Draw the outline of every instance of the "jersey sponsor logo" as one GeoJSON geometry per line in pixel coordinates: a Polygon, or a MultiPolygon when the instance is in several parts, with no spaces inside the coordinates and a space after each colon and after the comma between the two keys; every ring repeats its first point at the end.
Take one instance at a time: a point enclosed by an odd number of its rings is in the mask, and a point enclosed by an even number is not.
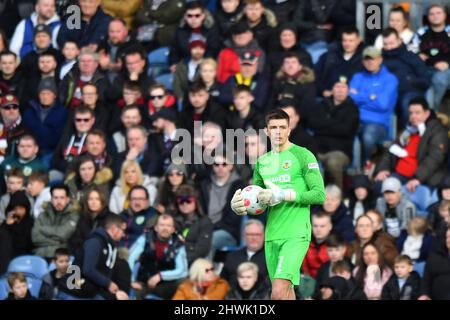
{"type": "Polygon", "coordinates": [[[308,169],[319,169],[318,163],[308,163],[308,169]]]}
{"type": "Polygon", "coordinates": [[[288,170],[291,166],[292,164],[290,160],[286,160],[284,161],[283,161],[282,165],[282,169],[284,170],[288,170]]]}
{"type": "Polygon", "coordinates": [[[291,182],[291,176],[288,174],[282,174],[284,175],[280,175],[272,178],[269,180],[274,183],[279,182],[283,183],[286,182],[291,182]]]}

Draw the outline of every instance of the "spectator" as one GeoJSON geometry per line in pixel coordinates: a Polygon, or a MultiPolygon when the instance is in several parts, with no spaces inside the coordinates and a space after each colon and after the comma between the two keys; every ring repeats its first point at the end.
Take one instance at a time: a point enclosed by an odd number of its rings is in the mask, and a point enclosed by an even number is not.
{"type": "Polygon", "coordinates": [[[218,98],[220,94],[221,84],[217,81],[216,77],[217,73],[217,64],[214,59],[210,58],[205,58],[199,67],[199,76],[203,82],[209,94],[211,99],[216,103],[218,103],[218,98]]]}
{"type": "Polygon", "coordinates": [[[105,194],[97,185],[93,185],[86,193],[81,203],[80,217],[75,230],[68,242],[68,248],[71,253],[75,253],[83,247],[83,243],[88,239],[90,234],[99,227],[104,227],[106,219],[110,213],[107,206],[107,198],[108,194],[105,194]]]}
{"type": "Polygon", "coordinates": [[[25,179],[21,169],[14,168],[7,172],[6,177],[6,193],[1,196],[0,201],[0,223],[4,221],[7,217],[6,209],[10,201],[12,194],[24,188],[24,183],[25,179]]]}
{"type": "Polygon", "coordinates": [[[176,200],[176,193],[180,186],[188,183],[188,175],[187,170],[185,165],[181,163],[180,164],[172,162],[167,168],[164,176],[162,177],[154,207],[158,210],[159,213],[167,213],[173,215],[177,212],[176,200]]]}
{"type": "Polygon", "coordinates": [[[24,80],[19,68],[19,61],[16,54],[11,51],[6,50],[0,53],[0,84],[1,90],[3,94],[10,93],[18,97],[21,97],[23,93],[23,80],[24,80]]]}
{"type": "Polygon", "coordinates": [[[383,181],[382,188],[383,197],[378,198],[376,208],[384,217],[384,223],[387,231],[392,237],[398,238],[402,230],[406,230],[408,224],[416,215],[416,208],[414,204],[405,197],[407,196],[402,194],[401,185],[400,181],[394,177],[390,177],[383,181]]]}
{"type": "Polygon", "coordinates": [[[384,286],[382,290],[382,300],[415,300],[419,297],[420,291],[420,278],[419,274],[415,271],[413,271],[413,263],[411,259],[408,255],[400,255],[395,260],[394,269],[394,273],[389,280],[384,286]]]}
{"type": "Polygon", "coordinates": [[[230,290],[226,296],[225,300],[270,300],[269,293],[270,287],[269,287],[267,279],[263,280],[259,279],[258,275],[259,271],[258,265],[251,262],[242,262],[237,269],[237,283],[232,283],[230,290]]]}
{"type": "MultiPolygon", "coordinates": [[[[255,167],[257,159],[264,154],[267,150],[267,145],[264,139],[266,138],[265,134],[256,132],[248,132],[250,133],[245,135],[245,153],[244,164],[240,165],[237,162],[236,166],[236,170],[239,175],[246,185],[251,185],[253,178],[253,171],[255,167]]],[[[291,119],[289,123],[290,124],[292,123],[291,119]]],[[[292,140],[292,133],[291,138],[292,140]]]]}
{"type": "Polygon", "coordinates": [[[287,53],[284,57],[281,69],[277,72],[273,83],[272,96],[268,104],[273,107],[280,103],[283,99],[289,99],[294,100],[297,113],[307,122],[310,111],[315,102],[315,96],[316,96],[314,84],[315,78],[313,70],[310,68],[301,64],[299,56],[294,53],[287,53]]]}
{"type": "Polygon", "coordinates": [[[185,246],[176,233],[174,217],[166,214],[158,216],[155,226],[147,232],[139,237],[134,245],[130,249],[130,255],[129,260],[130,268],[133,268],[135,261],[139,260],[140,264],[137,276],[137,281],[132,285],[136,292],[137,299],[142,299],[148,294],[152,294],[162,299],[171,299],[175,293],[178,286],[188,273],[188,269],[185,246]]]}
{"type": "Polygon", "coordinates": [[[80,27],[75,29],[73,27],[73,23],[70,15],[64,18],[57,40],[59,47],[63,47],[66,41],[76,41],[80,47],[89,46],[91,50],[96,51],[99,45],[108,34],[108,26],[112,18],[109,15],[105,14],[100,5],[102,0],[79,0],[78,2],[81,12],[81,16],[80,27]]]}
{"type": "Polygon", "coordinates": [[[10,289],[6,300],[36,300],[36,297],[32,296],[28,289],[28,285],[27,280],[24,274],[20,272],[13,272],[8,275],[7,281],[10,289]]]}
{"type": "Polygon", "coordinates": [[[200,258],[193,263],[189,270],[189,278],[180,284],[171,300],[224,300],[230,289],[228,282],[215,274],[212,262],[205,259],[200,258]]]}
{"type": "Polygon", "coordinates": [[[55,84],[52,79],[46,78],[39,83],[37,100],[32,100],[29,104],[29,108],[24,112],[23,119],[24,124],[28,127],[30,131],[36,138],[39,148],[39,152],[44,162],[49,166],[53,152],[56,148],[59,140],[65,128],[64,125],[66,122],[67,114],[67,110],[61,105],[57,99],[57,92],[55,84]]]}
{"type": "Polygon", "coordinates": [[[450,61],[450,25],[446,25],[447,15],[445,8],[437,4],[429,6],[427,17],[430,25],[420,28],[416,33],[413,38],[411,46],[413,52],[419,54],[419,56],[428,66],[432,73],[431,86],[427,93],[427,101],[431,108],[437,112],[439,109],[442,99],[449,88],[450,80],[450,71],[449,67],[450,61]]]}
{"type": "Polygon", "coordinates": [[[231,38],[224,41],[224,48],[220,51],[217,60],[218,65],[217,68],[217,79],[219,83],[224,84],[228,79],[241,71],[241,61],[244,57],[246,52],[253,52],[257,54],[259,60],[258,67],[258,71],[262,72],[264,68],[266,60],[266,54],[261,48],[254,36],[253,32],[245,21],[241,21],[234,24],[230,29],[231,38]]]}
{"type": "Polygon", "coordinates": [[[99,57],[97,53],[88,48],[83,48],[78,56],[78,67],[73,69],[64,77],[59,86],[59,98],[62,104],[71,109],[73,109],[82,103],[82,89],[87,83],[94,84],[97,88],[99,100],[104,101],[106,88],[108,82],[105,76],[101,72],[99,68],[99,57]]]}
{"type": "Polygon", "coordinates": [[[361,259],[362,247],[369,242],[374,243],[380,250],[384,260],[388,266],[393,266],[395,257],[399,255],[396,247],[394,238],[386,233],[382,232],[375,232],[373,220],[366,214],[361,216],[357,219],[355,227],[356,239],[350,245],[348,255],[350,257],[353,264],[359,264],[361,259]]]}
{"type": "Polygon", "coordinates": [[[219,97],[219,102],[226,108],[233,104],[233,90],[239,85],[245,85],[249,87],[255,99],[254,99],[253,104],[256,110],[263,113],[266,108],[267,99],[270,95],[269,80],[264,72],[258,72],[259,58],[259,51],[246,51],[240,59],[240,71],[233,76],[230,76],[221,89],[221,93],[219,97]]]}
{"type": "MultiPolygon", "coordinates": [[[[110,118],[110,112],[106,106],[105,106],[103,101],[99,100],[99,95],[97,87],[93,84],[87,83],[81,90],[81,104],[88,107],[94,111],[95,121],[94,128],[99,129],[104,132],[106,132],[109,124],[110,118]]],[[[73,118],[73,112],[72,115],[73,118]]]]}
{"type": "Polygon", "coordinates": [[[205,9],[201,2],[197,1],[193,1],[185,5],[186,10],[179,27],[175,30],[175,35],[170,47],[169,62],[171,66],[171,71],[175,73],[175,65],[185,57],[189,56],[189,40],[193,34],[201,34],[206,40],[207,46],[206,57],[214,57],[218,55],[220,39],[218,29],[218,28],[211,13],[205,9]]]}
{"type": "Polygon", "coordinates": [[[60,280],[59,291],[56,299],[65,300],[93,299],[95,300],[127,300],[128,296],[125,292],[121,291],[118,286],[113,280],[113,275],[115,267],[117,254],[117,243],[123,236],[126,228],[126,224],[118,215],[109,215],[105,222],[105,226],[99,228],[91,234],[89,238],[84,243],[82,249],[76,256],[72,265],[77,266],[81,272],[81,276],[85,281],[77,286],[69,286],[71,273],[68,273],[60,280]]]}
{"type": "Polygon", "coordinates": [[[233,104],[230,108],[232,112],[227,113],[226,124],[225,128],[228,129],[235,129],[233,130],[241,129],[245,131],[249,129],[259,130],[265,128],[265,123],[261,113],[253,108],[253,102],[255,98],[252,93],[250,87],[240,84],[233,90],[233,104]]]}
{"type": "Polygon", "coordinates": [[[80,106],[75,109],[73,120],[74,126],[70,125],[71,121],[68,121],[65,131],[61,137],[57,146],[53,153],[53,156],[51,162],[50,181],[58,180],[63,178],[66,172],[70,171],[73,167],[73,160],[78,156],[86,152],[86,140],[88,132],[92,129],[95,122],[95,115],[93,110],[85,106],[80,106]]]}
{"type": "Polygon", "coordinates": [[[349,207],[350,215],[353,219],[353,225],[356,225],[356,220],[370,209],[375,208],[376,198],[373,193],[374,193],[372,184],[367,175],[360,175],[362,174],[353,176],[349,199],[349,207]]]}
{"type": "Polygon", "coordinates": [[[79,219],[79,204],[70,198],[70,192],[68,187],[64,185],[55,185],[51,187],[51,202],[46,204],[44,210],[36,220],[32,230],[32,240],[35,247],[34,253],[45,258],[49,259],[53,258],[54,253],[57,248],[67,248],[69,239],[75,231],[77,223],[79,219]]]}
{"type": "Polygon", "coordinates": [[[303,259],[302,269],[305,274],[310,276],[316,278],[318,270],[322,267],[321,266],[329,261],[329,257],[327,251],[326,240],[330,234],[333,227],[331,220],[331,216],[326,213],[322,212],[316,212],[311,216],[312,222],[312,236],[310,244],[304,260],[303,259]]]}
{"type": "MultiPolygon", "coordinates": [[[[109,130],[113,132],[121,127],[120,122],[120,113],[126,106],[137,105],[139,108],[139,110],[144,118],[147,119],[147,114],[148,112],[145,107],[146,103],[141,90],[139,83],[136,81],[126,80],[123,86],[122,97],[115,104],[113,107],[112,114],[111,118],[112,122],[110,125],[109,130]]],[[[159,84],[155,84],[150,87],[156,86],[159,84]]]]}
{"type": "Polygon", "coordinates": [[[361,250],[361,259],[353,271],[353,274],[357,282],[357,285],[364,290],[364,292],[369,300],[380,300],[383,286],[386,284],[393,273],[389,267],[385,265],[380,249],[374,243],[370,242],[364,245],[361,250]]]}
{"type": "Polygon", "coordinates": [[[245,187],[243,182],[235,171],[231,160],[224,155],[215,155],[214,158],[213,170],[209,176],[200,182],[200,190],[203,201],[204,199],[203,209],[214,225],[214,231],[212,237],[212,247],[210,257],[214,257],[215,251],[220,249],[225,246],[229,246],[238,245],[241,236],[240,234],[241,216],[236,215],[231,209],[230,202],[235,190],[245,187]]]}
{"type": "MultiPolygon", "coordinates": [[[[409,15],[402,6],[393,6],[389,12],[388,23],[388,28],[392,28],[396,31],[402,42],[405,46],[409,46],[414,36],[414,32],[410,29],[409,25],[410,23],[409,19],[409,15]]],[[[376,39],[374,45],[377,49],[382,50],[383,48],[383,34],[379,34],[376,39]]]]}
{"type": "Polygon", "coordinates": [[[422,295],[417,300],[449,300],[449,292],[448,288],[450,284],[450,261],[448,257],[450,250],[450,227],[446,231],[445,237],[440,244],[440,248],[434,252],[432,251],[426,262],[424,275],[421,288],[422,295]]]}
{"type": "Polygon", "coordinates": [[[37,0],[34,12],[28,17],[20,22],[17,26],[11,39],[10,50],[12,51],[22,58],[28,53],[33,50],[33,29],[39,24],[43,24],[48,26],[50,30],[52,43],[53,47],[57,49],[58,48],[57,39],[61,26],[61,22],[57,12],[56,14],[55,0],[37,0]]]}
{"type": "Polygon", "coordinates": [[[119,125],[111,126],[110,129],[113,132],[111,140],[112,147],[116,153],[121,153],[125,151],[127,147],[126,132],[129,128],[137,126],[144,124],[144,118],[142,110],[137,104],[134,104],[125,106],[121,111],[120,120],[119,125]]]}
{"type": "Polygon", "coordinates": [[[75,160],[74,169],[73,171],[66,175],[65,183],[69,188],[71,198],[81,203],[83,202],[88,190],[94,186],[97,186],[105,195],[109,195],[110,191],[109,186],[113,176],[110,168],[104,168],[100,170],[96,164],[94,159],[90,155],[84,154],[75,160]]]}
{"type": "Polygon", "coordinates": [[[153,204],[157,195],[157,191],[155,187],[152,183],[149,176],[147,174],[143,174],[141,168],[137,162],[133,160],[125,160],[121,166],[120,177],[116,182],[111,194],[109,205],[110,211],[117,214],[129,208],[129,201],[128,196],[131,189],[136,186],[144,186],[149,194],[149,203],[153,204]]]}
{"type": "Polygon", "coordinates": [[[177,188],[175,199],[177,206],[177,211],[175,215],[175,223],[177,231],[183,238],[185,242],[187,261],[189,266],[190,265],[199,258],[205,258],[211,250],[211,242],[213,230],[213,225],[210,219],[203,213],[197,192],[196,192],[195,188],[189,185],[184,185],[177,188]]]}
{"type": "Polygon", "coordinates": [[[333,276],[322,283],[319,287],[319,292],[320,292],[317,296],[316,300],[344,300],[347,295],[348,295],[347,282],[343,277],[337,276],[333,276]]]}
{"type": "Polygon", "coordinates": [[[434,203],[427,209],[428,213],[427,220],[430,227],[435,232],[441,228],[445,224],[444,220],[444,216],[446,216],[449,211],[445,210],[450,203],[450,176],[448,173],[439,185],[437,191],[437,195],[439,200],[435,203],[434,203]]]}
{"type": "Polygon", "coordinates": [[[348,291],[344,299],[351,300],[368,300],[363,290],[359,288],[354,277],[352,275],[353,265],[345,259],[337,262],[332,269],[332,272],[337,276],[345,279],[348,291]]]}
{"type": "Polygon", "coordinates": [[[57,248],[55,252],[52,262],[55,266],[55,269],[46,274],[43,278],[43,284],[39,292],[39,298],[41,299],[52,300],[56,298],[59,288],[58,289],[61,279],[66,275],[70,262],[70,254],[68,250],[63,248],[57,248]]]}
{"type": "Polygon", "coordinates": [[[437,186],[441,182],[445,175],[446,170],[444,165],[448,152],[449,141],[447,132],[423,98],[418,98],[410,101],[409,106],[409,122],[406,128],[385,154],[377,166],[375,180],[384,181],[388,175],[395,175],[402,183],[406,183],[406,187],[409,192],[414,192],[419,185],[427,185],[433,187],[437,186]]]}
{"type": "Polygon", "coordinates": [[[228,281],[231,284],[237,284],[237,270],[240,265],[245,262],[252,262],[258,266],[258,279],[262,282],[268,280],[268,276],[267,267],[265,262],[264,241],[264,226],[261,221],[254,219],[250,219],[245,223],[244,232],[244,238],[246,245],[244,248],[229,253],[226,257],[221,273],[221,277],[228,281]]]}
{"type": "Polygon", "coordinates": [[[343,29],[339,45],[332,46],[329,51],[322,55],[314,67],[316,78],[317,95],[319,96],[328,97],[332,95],[332,89],[335,83],[343,76],[350,81],[355,73],[359,72],[363,69],[362,58],[362,54],[364,45],[360,36],[358,29],[354,26],[343,29]]]}
{"type": "Polygon", "coordinates": [[[58,80],[63,80],[64,78],[75,66],[78,67],[77,62],[77,58],[80,53],[80,48],[77,43],[78,42],[72,41],[66,41],[61,51],[62,55],[63,55],[63,59],[60,65],[60,68],[58,76],[58,80]]]}
{"type": "Polygon", "coordinates": [[[415,54],[407,50],[396,30],[391,28],[388,28],[383,31],[383,57],[385,66],[396,76],[399,81],[398,92],[400,108],[401,108],[402,123],[407,125],[409,113],[408,112],[409,103],[413,98],[424,95],[424,94],[430,83],[430,79],[428,76],[428,71],[424,62],[415,54]]]}
{"type": "Polygon", "coordinates": [[[38,171],[31,174],[28,179],[28,183],[26,187],[27,194],[34,200],[32,207],[32,214],[35,221],[44,210],[42,205],[46,202],[50,202],[51,198],[50,187],[48,187],[48,174],[44,173],[38,171]]]}
{"type": "Polygon", "coordinates": [[[152,219],[157,213],[155,209],[149,205],[149,195],[147,190],[144,186],[136,185],[129,190],[128,197],[129,207],[120,213],[123,220],[127,222],[127,229],[124,236],[120,242],[120,246],[125,246],[129,249],[145,231],[143,230],[150,228],[154,219],[152,219]]]}
{"type": "Polygon", "coordinates": [[[314,111],[314,117],[310,117],[308,121],[308,127],[314,131],[315,138],[318,142],[319,148],[318,158],[325,167],[325,178],[328,183],[333,183],[342,189],[343,185],[343,174],[346,167],[350,164],[353,157],[353,143],[359,127],[359,111],[352,99],[348,97],[349,89],[346,78],[344,77],[335,83],[332,89],[332,95],[321,102],[317,105],[314,111]]]}
{"type": "Polygon", "coordinates": [[[364,164],[369,160],[373,153],[377,144],[383,142],[387,137],[390,126],[390,119],[393,114],[397,99],[397,94],[398,80],[383,64],[383,59],[380,51],[373,47],[366,47],[363,52],[363,63],[365,70],[357,73],[353,77],[350,83],[350,96],[358,107],[360,112],[360,121],[361,125],[359,135],[362,142],[362,160],[364,164]]]}
{"type": "MultiPolygon", "coordinates": [[[[149,89],[148,114],[149,116],[153,116],[164,108],[172,108],[176,116],[176,105],[177,101],[175,97],[168,90],[164,85],[160,84],[154,84],[149,89]]],[[[185,92],[183,93],[187,92],[187,87],[185,92]]]]}
{"type": "Polygon", "coordinates": [[[216,12],[214,14],[214,18],[217,24],[219,31],[221,37],[222,43],[231,37],[232,35],[231,31],[233,27],[238,21],[242,13],[243,5],[243,1],[239,0],[221,0],[216,12]]]}
{"type": "Polygon", "coordinates": [[[106,168],[112,169],[113,158],[106,148],[106,136],[104,132],[98,129],[94,129],[88,132],[86,139],[86,153],[91,156],[94,160],[95,164],[99,170],[106,168]]]}
{"type": "Polygon", "coordinates": [[[402,230],[400,236],[397,240],[397,246],[398,250],[402,255],[406,255],[410,258],[412,263],[421,262],[425,262],[428,257],[432,244],[433,238],[431,232],[427,223],[426,219],[422,217],[415,217],[409,221],[407,226],[407,230],[402,230]]]}

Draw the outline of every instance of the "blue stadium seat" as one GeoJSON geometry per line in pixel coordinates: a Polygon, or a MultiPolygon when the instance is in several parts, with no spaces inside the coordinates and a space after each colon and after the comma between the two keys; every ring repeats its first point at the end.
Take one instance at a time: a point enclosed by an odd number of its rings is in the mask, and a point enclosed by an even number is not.
{"type": "Polygon", "coordinates": [[[157,76],[155,79],[156,82],[162,84],[166,87],[167,90],[172,91],[173,89],[173,74],[171,73],[164,73],[164,74],[157,76]]]}
{"type": "Polygon", "coordinates": [[[6,277],[4,277],[0,279],[0,300],[3,300],[7,298],[9,292],[9,288],[6,277]]]}
{"type": "Polygon", "coordinates": [[[427,208],[432,204],[437,201],[436,192],[433,197],[433,190],[426,186],[422,185],[417,186],[415,192],[409,192],[404,184],[402,188],[403,194],[407,195],[412,202],[416,205],[417,211],[418,216],[426,217],[428,214],[427,208]]]}
{"type": "Polygon", "coordinates": [[[33,277],[37,279],[40,279],[45,276],[48,272],[48,265],[46,261],[42,258],[38,256],[24,255],[25,256],[20,256],[13,259],[10,263],[8,267],[8,273],[13,272],[20,272],[24,273],[28,277],[33,277]]]}
{"type": "Polygon", "coordinates": [[[420,262],[415,262],[413,268],[414,271],[418,272],[421,278],[423,278],[424,274],[424,271],[426,262],[424,261],[420,262]]]}
{"type": "Polygon", "coordinates": [[[156,77],[163,73],[165,73],[169,71],[169,47],[162,47],[149,52],[147,59],[148,57],[148,75],[151,77],[156,77]]]}

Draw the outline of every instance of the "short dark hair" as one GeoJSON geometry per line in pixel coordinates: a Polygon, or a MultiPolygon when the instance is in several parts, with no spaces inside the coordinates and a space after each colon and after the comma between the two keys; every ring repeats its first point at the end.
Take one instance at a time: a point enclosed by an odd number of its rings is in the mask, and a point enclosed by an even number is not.
{"type": "Polygon", "coordinates": [[[160,83],[156,83],[156,84],[150,86],[149,89],[149,93],[154,90],[158,89],[162,89],[164,92],[165,95],[167,93],[167,89],[165,85],[160,83]]]}
{"type": "Polygon", "coordinates": [[[204,91],[208,92],[207,88],[203,81],[199,80],[195,81],[189,86],[188,92],[191,93],[196,93],[200,91],[204,91]]]}
{"type": "Polygon", "coordinates": [[[70,254],[70,253],[68,249],[64,248],[57,248],[54,253],[54,259],[56,259],[61,256],[68,256],[69,258],[70,254]]]}
{"type": "Polygon", "coordinates": [[[401,13],[406,21],[409,21],[409,14],[401,5],[397,5],[392,7],[389,13],[401,13]]]}
{"type": "Polygon", "coordinates": [[[356,26],[347,26],[343,28],[341,32],[341,39],[343,34],[351,35],[352,34],[356,34],[358,36],[360,35],[359,31],[356,26]]]}
{"type": "Polygon", "coordinates": [[[25,177],[23,173],[23,169],[22,168],[14,167],[8,171],[6,175],[8,179],[9,178],[12,177],[21,178],[23,181],[25,178],[25,177]]]}
{"type": "Polygon", "coordinates": [[[36,171],[32,173],[31,174],[28,178],[28,182],[33,181],[39,181],[45,184],[46,185],[48,184],[49,180],[48,174],[44,172],[40,171],[36,171]]]}
{"type": "Polygon", "coordinates": [[[318,211],[314,213],[311,216],[311,218],[321,218],[326,217],[330,219],[330,223],[331,221],[331,216],[330,214],[323,211],[318,211]]]}
{"type": "Polygon", "coordinates": [[[70,191],[69,187],[66,184],[62,183],[58,183],[60,184],[56,184],[52,186],[51,185],[50,192],[53,197],[54,190],[64,190],[66,194],[66,196],[70,197],[70,191]]]}
{"type": "Polygon", "coordinates": [[[394,264],[403,262],[408,264],[412,266],[413,264],[413,262],[411,258],[407,255],[400,255],[396,257],[394,261],[394,264]]]}
{"type": "Polygon", "coordinates": [[[140,106],[136,104],[132,104],[130,105],[124,106],[121,111],[121,115],[123,115],[126,111],[135,109],[136,110],[138,111],[141,116],[142,116],[140,107],[138,107],[140,106]]]}
{"type": "Polygon", "coordinates": [[[188,10],[201,9],[203,11],[206,9],[200,1],[191,1],[186,4],[186,9],[185,13],[188,10]]]}
{"type": "Polygon", "coordinates": [[[346,271],[351,273],[352,271],[352,266],[347,260],[343,259],[343,260],[338,261],[332,265],[332,272],[336,274],[337,272],[341,272],[346,271]]]}
{"type": "Polygon", "coordinates": [[[12,55],[17,61],[17,54],[9,50],[6,50],[0,53],[0,58],[4,56],[12,55]]]}
{"type": "Polygon", "coordinates": [[[246,85],[240,84],[238,85],[233,90],[233,95],[234,97],[241,93],[242,92],[246,92],[250,94],[252,94],[250,87],[246,85]]]}
{"type": "Polygon", "coordinates": [[[138,81],[126,80],[124,83],[123,89],[125,89],[133,91],[138,91],[142,93],[141,90],[141,88],[138,81]]]}
{"type": "Polygon", "coordinates": [[[106,143],[107,140],[106,135],[101,129],[93,129],[88,132],[87,137],[92,136],[97,136],[99,137],[106,143]]]}
{"type": "Polygon", "coordinates": [[[345,241],[341,235],[336,233],[333,233],[329,235],[325,241],[326,247],[335,248],[342,246],[345,246],[345,241]]]}
{"type": "Polygon", "coordinates": [[[430,107],[427,101],[424,97],[418,97],[411,99],[409,103],[409,106],[417,104],[422,106],[422,107],[424,111],[430,110],[430,107]]]}
{"type": "Polygon", "coordinates": [[[136,190],[140,190],[144,191],[146,198],[147,199],[149,199],[149,194],[148,189],[141,185],[136,185],[134,186],[129,190],[128,195],[128,200],[132,199],[131,198],[131,196],[132,192],[136,190]]]}
{"type": "Polygon", "coordinates": [[[130,55],[139,54],[141,58],[141,59],[146,60],[147,58],[146,52],[143,46],[139,44],[137,44],[132,46],[131,46],[126,49],[124,55],[124,63],[126,58],[126,57],[130,55]]]}
{"type": "Polygon", "coordinates": [[[112,225],[119,227],[124,224],[126,224],[126,222],[123,217],[117,214],[113,214],[111,213],[106,216],[104,224],[105,229],[110,229],[112,225]]]}
{"type": "Polygon", "coordinates": [[[80,114],[84,114],[88,113],[93,117],[95,117],[95,113],[92,109],[85,105],[81,105],[74,109],[74,115],[80,114]]]}
{"type": "Polygon", "coordinates": [[[42,57],[46,56],[50,56],[54,58],[55,62],[59,61],[58,60],[58,58],[56,54],[56,53],[52,52],[54,51],[47,50],[39,54],[39,58],[42,57]]]}
{"type": "Polygon", "coordinates": [[[21,136],[18,140],[18,144],[22,143],[21,142],[21,141],[26,140],[32,140],[36,146],[37,145],[38,145],[36,138],[31,134],[25,134],[21,136]]]}
{"type": "Polygon", "coordinates": [[[282,120],[286,120],[288,123],[289,125],[289,115],[284,111],[280,108],[278,108],[269,112],[268,113],[265,118],[266,126],[272,120],[277,120],[281,119],[282,120]]]}
{"type": "Polygon", "coordinates": [[[398,34],[397,30],[393,29],[395,28],[387,27],[389,28],[385,28],[382,33],[382,37],[385,38],[386,38],[394,34],[397,37],[395,38],[399,38],[399,34],[398,34]]]}
{"type": "Polygon", "coordinates": [[[78,43],[76,41],[72,40],[67,40],[64,44],[62,48],[64,48],[66,44],[70,44],[70,43],[75,45],[77,48],[78,49],[80,49],[80,47],[78,43]]]}
{"type": "Polygon", "coordinates": [[[301,60],[299,55],[296,52],[288,51],[283,55],[283,61],[289,58],[296,58],[301,65],[301,60]]]}

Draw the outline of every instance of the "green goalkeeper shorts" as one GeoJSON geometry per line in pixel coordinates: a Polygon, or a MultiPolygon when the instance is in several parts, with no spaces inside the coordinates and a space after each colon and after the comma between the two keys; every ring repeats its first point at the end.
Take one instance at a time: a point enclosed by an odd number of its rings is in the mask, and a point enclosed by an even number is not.
{"type": "Polygon", "coordinates": [[[271,283],[276,279],[285,279],[290,281],[292,286],[298,286],[300,282],[300,269],[305,256],[309,247],[310,241],[307,241],[303,238],[288,238],[290,239],[285,239],[266,241],[265,244],[265,252],[267,268],[271,283]]]}

